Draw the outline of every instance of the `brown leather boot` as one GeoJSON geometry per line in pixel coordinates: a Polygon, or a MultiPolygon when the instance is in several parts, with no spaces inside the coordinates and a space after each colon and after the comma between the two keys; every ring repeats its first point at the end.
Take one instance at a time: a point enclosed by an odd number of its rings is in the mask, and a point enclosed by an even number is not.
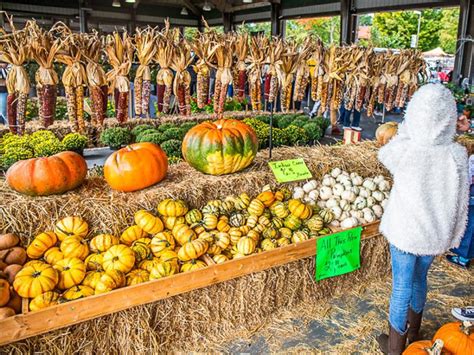
{"type": "Polygon", "coordinates": [[[407,332],[402,335],[397,332],[391,325],[390,328],[389,335],[385,334],[378,335],[377,341],[381,350],[383,354],[394,355],[401,355],[405,349],[406,346],[407,332]]]}
{"type": "Polygon", "coordinates": [[[407,335],[408,343],[410,344],[421,339],[419,332],[421,325],[423,312],[417,313],[410,308],[408,314],[408,328],[407,335]]]}

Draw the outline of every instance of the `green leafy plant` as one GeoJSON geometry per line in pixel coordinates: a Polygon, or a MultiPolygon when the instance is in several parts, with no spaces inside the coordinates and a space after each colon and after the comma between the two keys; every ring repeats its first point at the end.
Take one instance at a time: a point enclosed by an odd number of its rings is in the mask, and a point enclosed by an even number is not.
{"type": "Polygon", "coordinates": [[[172,127],[163,132],[163,136],[164,140],[169,140],[173,139],[177,140],[181,140],[184,138],[184,134],[183,133],[180,129],[176,127],[172,127]]]}
{"type": "Polygon", "coordinates": [[[56,136],[52,131],[46,130],[40,130],[31,134],[29,139],[30,145],[34,147],[36,145],[44,141],[54,139],[56,138],[56,136]]]}
{"type": "Polygon", "coordinates": [[[88,141],[87,137],[78,133],[69,133],[63,138],[62,142],[64,149],[71,151],[81,152],[86,146],[88,141]]]}
{"type": "Polygon", "coordinates": [[[153,128],[149,129],[142,130],[137,136],[136,134],[136,141],[141,141],[141,137],[147,135],[158,133],[160,133],[157,129],[153,128]]]}
{"type": "Polygon", "coordinates": [[[141,135],[137,138],[137,142],[149,142],[154,143],[159,145],[164,141],[163,136],[162,134],[156,131],[156,133],[143,134],[141,135]]]}
{"type": "Polygon", "coordinates": [[[305,145],[308,141],[308,136],[305,130],[302,128],[292,125],[291,125],[284,129],[284,131],[287,136],[288,142],[290,146],[301,145],[305,145]]]}
{"type": "Polygon", "coordinates": [[[321,139],[322,135],[321,127],[319,126],[317,122],[311,122],[307,123],[302,127],[305,131],[309,139],[309,140],[314,141],[321,139]]]}
{"type": "Polygon", "coordinates": [[[50,139],[37,143],[34,147],[34,155],[37,157],[47,157],[58,153],[62,151],[64,151],[64,147],[59,139],[55,137],[54,139],[50,139]]]}
{"type": "Polygon", "coordinates": [[[161,144],[161,148],[164,150],[168,157],[181,157],[181,140],[171,139],[166,141],[161,144]]]}
{"type": "Polygon", "coordinates": [[[131,131],[134,136],[137,137],[143,132],[147,130],[153,130],[157,129],[153,126],[148,124],[142,124],[144,125],[139,125],[133,128],[132,131],[131,131]]]}
{"type": "Polygon", "coordinates": [[[100,141],[104,144],[109,146],[113,149],[119,149],[122,145],[126,145],[131,143],[133,139],[133,135],[128,129],[119,127],[115,127],[113,128],[109,128],[103,131],[100,137],[100,141]]]}
{"type": "Polygon", "coordinates": [[[17,161],[33,158],[34,157],[34,153],[32,149],[25,147],[20,148],[11,146],[6,148],[4,152],[0,157],[0,167],[2,170],[6,170],[17,161]]]}
{"type": "Polygon", "coordinates": [[[158,129],[160,132],[164,132],[170,128],[174,128],[176,126],[172,123],[165,123],[161,124],[158,128],[158,129]]]}
{"type": "Polygon", "coordinates": [[[168,163],[171,164],[175,164],[183,161],[184,160],[180,157],[176,156],[171,156],[169,157],[168,158],[168,163]]]}

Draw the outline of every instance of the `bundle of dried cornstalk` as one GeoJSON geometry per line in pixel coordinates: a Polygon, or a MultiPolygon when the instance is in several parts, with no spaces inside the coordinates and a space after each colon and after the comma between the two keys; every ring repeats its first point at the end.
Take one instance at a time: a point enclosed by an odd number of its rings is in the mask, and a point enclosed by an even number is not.
{"type": "Polygon", "coordinates": [[[31,42],[26,28],[19,30],[14,26],[12,17],[5,15],[13,32],[7,33],[4,29],[0,28],[0,60],[10,64],[11,68],[7,74],[6,83],[8,93],[7,100],[7,115],[10,132],[22,135],[25,129],[25,120],[26,106],[30,85],[27,73],[23,65],[30,57],[30,47],[31,42]]]}
{"type": "Polygon", "coordinates": [[[309,79],[310,73],[309,66],[308,62],[313,50],[315,50],[314,41],[308,36],[307,39],[302,45],[300,49],[300,56],[298,61],[298,65],[296,71],[296,76],[295,80],[294,89],[293,102],[299,102],[303,101],[305,96],[307,87],[309,83],[309,79]]]}
{"type": "Polygon", "coordinates": [[[260,111],[262,107],[261,93],[262,69],[266,59],[269,42],[268,38],[262,35],[252,36],[250,42],[249,55],[248,59],[250,63],[248,67],[248,75],[250,99],[253,111],[260,111]]]}
{"type": "Polygon", "coordinates": [[[173,92],[176,98],[178,104],[179,114],[187,116],[191,114],[190,101],[190,90],[191,76],[187,69],[193,60],[189,46],[182,38],[174,45],[174,52],[173,61],[170,67],[175,71],[175,75],[173,85],[173,92]]]}
{"type": "Polygon", "coordinates": [[[277,68],[281,63],[281,57],[283,50],[283,43],[281,39],[277,38],[273,38],[268,44],[266,63],[268,65],[267,70],[265,75],[264,100],[273,105],[277,97],[279,88],[278,81],[278,75],[277,68]]]}
{"type": "Polygon", "coordinates": [[[39,27],[35,20],[29,20],[26,25],[31,44],[30,51],[31,58],[39,64],[39,68],[35,74],[36,86],[36,90],[38,98],[38,107],[39,119],[43,127],[47,127],[54,123],[56,105],[57,87],[59,80],[58,76],[53,66],[55,57],[60,48],[60,39],[55,39],[51,31],[47,32],[39,27]]]}
{"type": "Polygon", "coordinates": [[[108,88],[106,75],[104,69],[100,63],[102,54],[103,43],[103,39],[95,30],[91,34],[83,35],[84,43],[82,50],[82,56],[87,63],[86,67],[86,71],[91,102],[91,121],[92,125],[98,128],[102,128],[106,116],[108,97],[108,88]]]}
{"type": "Polygon", "coordinates": [[[125,31],[121,34],[115,31],[112,35],[107,35],[105,49],[112,68],[106,75],[108,81],[114,93],[115,109],[116,118],[119,123],[123,123],[128,120],[129,96],[130,85],[128,76],[131,66],[133,58],[133,50],[132,39],[129,34],[125,31]]]}
{"type": "Polygon", "coordinates": [[[196,90],[197,107],[201,109],[208,105],[209,97],[210,69],[209,61],[210,62],[213,55],[212,50],[213,45],[212,40],[213,35],[211,31],[204,33],[198,33],[193,41],[191,41],[190,45],[195,54],[195,63],[193,68],[197,75],[196,90]]]}
{"type": "Polygon", "coordinates": [[[160,68],[157,74],[157,106],[158,112],[168,113],[169,110],[172,91],[173,77],[173,73],[170,68],[173,60],[174,48],[173,44],[175,39],[179,34],[177,29],[170,29],[170,24],[168,20],[165,20],[165,26],[156,39],[156,55],[155,59],[159,65],[160,68]]]}
{"type": "Polygon", "coordinates": [[[233,62],[233,50],[235,38],[231,36],[222,35],[217,38],[217,42],[212,50],[213,60],[212,66],[217,68],[215,81],[214,98],[214,111],[218,118],[222,118],[229,84],[232,84],[232,74],[231,69],[233,62]]]}
{"type": "Polygon", "coordinates": [[[246,60],[248,55],[249,47],[248,34],[244,32],[235,35],[236,38],[234,44],[235,59],[236,59],[233,69],[233,84],[234,96],[239,102],[243,102],[245,98],[245,87],[247,79],[247,67],[246,60]]]}
{"type": "Polygon", "coordinates": [[[137,27],[134,39],[134,45],[137,57],[140,64],[137,69],[134,83],[135,103],[135,113],[137,117],[149,118],[149,106],[151,90],[151,72],[150,65],[156,53],[156,48],[155,44],[157,36],[155,28],[148,27],[142,30],[137,27]]]}
{"type": "Polygon", "coordinates": [[[284,51],[281,56],[281,61],[278,67],[278,73],[279,81],[281,89],[280,93],[281,109],[283,112],[287,112],[290,110],[291,102],[291,98],[292,88],[294,76],[296,70],[303,53],[298,50],[298,45],[294,42],[285,42],[284,48],[285,47],[284,51]]]}

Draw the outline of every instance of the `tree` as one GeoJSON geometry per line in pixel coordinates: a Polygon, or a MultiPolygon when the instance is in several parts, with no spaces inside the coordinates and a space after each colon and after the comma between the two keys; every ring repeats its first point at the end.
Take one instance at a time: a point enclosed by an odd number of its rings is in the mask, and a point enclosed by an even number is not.
{"type": "Polygon", "coordinates": [[[451,8],[443,10],[443,16],[441,21],[442,27],[440,33],[440,39],[441,47],[445,52],[453,54],[455,53],[456,49],[457,33],[459,17],[459,8],[451,8]]]}
{"type": "Polygon", "coordinates": [[[340,35],[340,18],[338,15],[333,17],[326,17],[306,19],[291,20],[287,20],[286,37],[296,39],[294,40],[300,41],[304,40],[309,34],[319,36],[325,45],[336,43],[339,43],[340,35]]]}
{"type": "Polygon", "coordinates": [[[373,23],[373,15],[367,14],[363,14],[365,15],[360,15],[358,18],[358,22],[359,26],[371,26],[373,23]]]}
{"type": "MultiPolygon", "coordinates": [[[[379,47],[402,48],[410,48],[411,35],[416,35],[418,23],[418,15],[411,11],[402,11],[396,12],[379,13],[374,16],[372,32],[373,40],[372,38],[373,45],[379,47]]],[[[438,47],[440,44],[440,31],[442,27],[441,20],[444,14],[438,9],[422,10],[421,20],[421,24],[418,48],[425,51],[438,47]]]]}
{"type": "Polygon", "coordinates": [[[237,26],[237,30],[249,33],[263,33],[267,36],[270,36],[271,32],[271,23],[269,22],[261,22],[257,23],[244,23],[240,25],[237,26]]]}

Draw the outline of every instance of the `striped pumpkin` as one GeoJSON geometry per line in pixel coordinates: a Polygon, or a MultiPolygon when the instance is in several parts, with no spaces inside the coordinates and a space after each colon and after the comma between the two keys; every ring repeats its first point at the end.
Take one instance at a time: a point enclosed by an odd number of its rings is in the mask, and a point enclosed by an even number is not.
{"type": "Polygon", "coordinates": [[[182,144],[182,153],[185,160],[196,169],[204,173],[214,175],[220,175],[232,173],[239,171],[249,166],[254,159],[258,149],[258,142],[257,137],[253,129],[246,124],[240,121],[232,119],[226,119],[213,122],[204,122],[190,129],[184,138],[182,144]]]}

